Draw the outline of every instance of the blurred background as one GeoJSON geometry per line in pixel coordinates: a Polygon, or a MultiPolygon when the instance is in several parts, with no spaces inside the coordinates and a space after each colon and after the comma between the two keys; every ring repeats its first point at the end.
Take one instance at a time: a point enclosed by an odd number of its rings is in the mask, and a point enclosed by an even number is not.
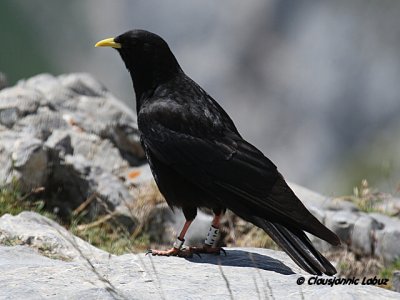
{"type": "Polygon", "coordinates": [[[258,147],[273,160],[287,179],[328,195],[352,194],[352,188],[365,178],[371,185],[395,195],[400,181],[400,17],[400,2],[393,0],[368,1],[352,0],[319,1],[303,0],[194,1],[174,0],[153,1],[59,0],[1,0],[0,5],[0,70],[6,74],[10,85],[21,79],[43,72],[57,74],[72,72],[87,72],[93,74],[113,93],[134,109],[135,100],[129,75],[117,53],[108,49],[94,49],[94,43],[101,39],[118,35],[129,29],[142,28],[159,34],[168,42],[185,72],[197,82],[228,111],[243,136],[258,147]]]}

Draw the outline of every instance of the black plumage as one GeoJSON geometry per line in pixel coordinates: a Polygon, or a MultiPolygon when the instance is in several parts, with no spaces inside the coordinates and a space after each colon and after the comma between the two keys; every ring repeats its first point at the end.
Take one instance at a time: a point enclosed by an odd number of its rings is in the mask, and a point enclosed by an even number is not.
{"type": "Polygon", "coordinates": [[[199,207],[211,208],[218,215],[228,209],[244,219],[265,230],[277,244],[281,246],[296,263],[309,273],[334,275],[336,270],[312,245],[304,231],[311,233],[334,245],[340,244],[339,238],[315,218],[305,207],[289,187],[275,165],[255,147],[242,138],[231,119],[217,102],[183,72],[167,44],[160,36],[142,30],[132,30],[106,42],[99,42],[98,46],[110,46],[117,49],[131,75],[136,95],[138,120],[142,143],[155,179],[169,206],[181,208],[187,220],[193,220],[199,207]]]}

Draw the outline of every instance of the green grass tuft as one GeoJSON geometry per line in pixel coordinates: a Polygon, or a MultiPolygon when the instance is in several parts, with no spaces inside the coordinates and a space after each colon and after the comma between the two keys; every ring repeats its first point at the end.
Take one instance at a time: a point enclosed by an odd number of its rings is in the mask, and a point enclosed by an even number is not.
{"type": "Polygon", "coordinates": [[[386,278],[390,279],[389,281],[389,285],[387,286],[385,286],[385,288],[390,289],[392,288],[393,276],[393,272],[397,270],[400,270],[400,258],[397,259],[397,260],[388,266],[385,267],[380,270],[380,278],[386,278]]]}
{"type": "MultiPolygon", "coordinates": [[[[91,225],[105,216],[99,216],[94,220],[89,220],[85,217],[88,211],[84,210],[77,215],[71,214],[68,218],[63,218],[64,222],[55,214],[46,210],[45,203],[42,199],[38,198],[43,189],[34,189],[29,193],[23,194],[16,181],[4,187],[0,188],[0,216],[6,214],[17,215],[24,211],[32,211],[38,213],[58,222],[79,237],[97,247],[113,254],[122,254],[142,251],[147,248],[150,243],[148,236],[139,232],[134,234],[129,232],[127,228],[122,224],[118,223],[112,216],[107,222],[100,222],[95,226],[86,226],[85,222],[91,221],[91,225]]],[[[5,240],[2,244],[11,246],[19,244],[17,240],[5,240]]],[[[47,249],[41,249],[45,252],[48,252],[47,249]]]]}
{"type": "Polygon", "coordinates": [[[35,199],[34,195],[40,193],[43,189],[33,189],[30,193],[23,195],[21,191],[17,182],[13,181],[12,183],[4,187],[0,187],[0,216],[7,214],[16,215],[24,211],[33,211],[41,214],[54,220],[56,219],[56,215],[45,210],[45,202],[40,199],[35,199]]]}
{"type": "Polygon", "coordinates": [[[73,223],[69,228],[74,235],[78,236],[93,245],[110,253],[118,255],[126,253],[135,253],[140,252],[146,249],[150,243],[148,236],[143,234],[135,235],[129,232],[125,226],[114,220],[111,220],[92,227],[85,228],[85,224],[73,223]]]}
{"type": "Polygon", "coordinates": [[[368,213],[376,212],[378,213],[387,214],[387,212],[381,209],[379,205],[391,195],[383,193],[371,187],[366,179],[363,179],[359,185],[353,188],[353,195],[339,197],[335,199],[339,199],[352,202],[357,206],[360,211],[368,213]]]}

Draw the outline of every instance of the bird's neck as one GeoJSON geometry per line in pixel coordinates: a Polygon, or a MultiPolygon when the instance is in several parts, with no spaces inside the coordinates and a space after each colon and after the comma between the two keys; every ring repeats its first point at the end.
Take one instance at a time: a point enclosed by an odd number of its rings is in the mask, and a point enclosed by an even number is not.
{"type": "Polygon", "coordinates": [[[175,59],[174,63],[167,64],[157,63],[136,64],[134,68],[128,68],[131,76],[135,92],[136,98],[137,112],[139,112],[142,103],[148,98],[152,96],[154,92],[159,86],[164,84],[170,81],[183,72],[178,64],[175,59]]]}

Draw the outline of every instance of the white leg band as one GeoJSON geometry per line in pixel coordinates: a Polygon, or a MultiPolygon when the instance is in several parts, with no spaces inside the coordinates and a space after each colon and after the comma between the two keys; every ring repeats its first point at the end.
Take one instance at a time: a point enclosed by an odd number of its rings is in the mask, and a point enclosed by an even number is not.
{"type": "Polygon", "coordinates": [[[181,249],[184,244],[185,240],[185,239],[181,240],[180,241],[179,236],[175,241],[173,245],[173,247],[177,249],[181,249]]]}
{"type": "Polygon", "coordinates": [[[219,233],[219,229],[214,227],[211,225],[205,241],[205,244],[209,246],[214,246],[218,238],[219,233]]]}

